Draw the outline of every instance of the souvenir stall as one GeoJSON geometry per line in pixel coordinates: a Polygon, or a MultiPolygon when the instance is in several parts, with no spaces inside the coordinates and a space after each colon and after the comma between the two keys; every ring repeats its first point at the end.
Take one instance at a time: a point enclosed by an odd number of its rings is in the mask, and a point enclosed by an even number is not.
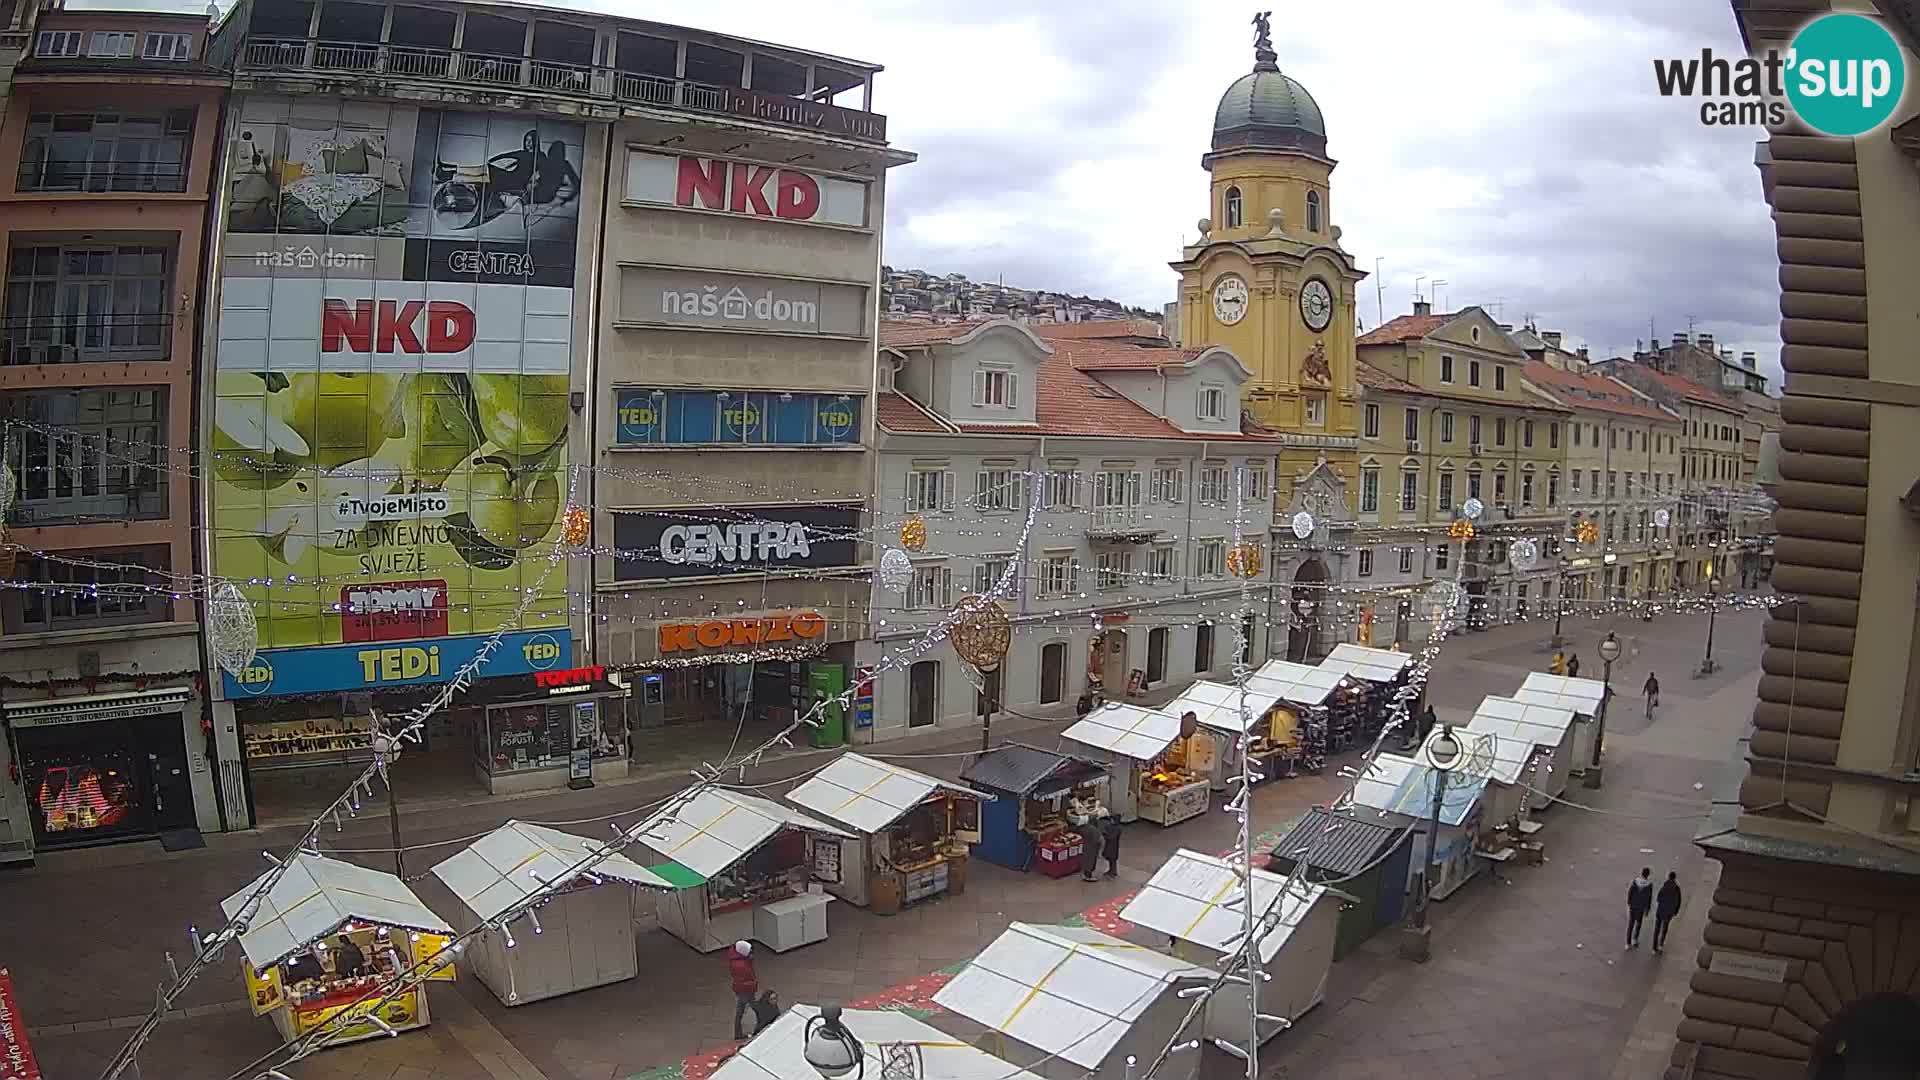
{"type": "MultiPolygon", "coordinates": [[[[840,1011],[838,1023],[860,1046],[870,1080],[893,1076],[901,1053],[909,1054],[914,1068],[905,1072],[916,1080],[1041,1080],[1035,1074],[1016,1068],[1005,1061],[941,1031],[904,1012],[888,1009],[870,1010],[846,1008],[840,1011]]],[[[822,1074],[805,1059],[805,1048],[810,1029],[817,1034],[823,1025],[813,1021],[822,1013],[819,1006],[796,1003],[709,1074],[711,1080],[809,1080],[822,1074]]]]}
{"type": "Polygon", "coordinates": [[[1267,764],[1269,774],[1284,765],[1289,776],[1302,769],[1315,775],[1323,770],[1329,750],[1334,716],[1338,712],[1344,732],[1354,728],[1351,705],[1356,699],[1350,693],[1343,702],[1340,691],[1345,679],[1336,673],[1314,666],[1277,659],[1269,661],[1250,677],[1250,685],[1279,696],[1280,704],[1271,717],[1270,730],[1264,734],[1263,744],[1255,746],[1255,760],[1267,764]]]}
{"type": "Polygon", "coordinates": [[[1189,1002],[1178,996],[1183,987],[1211,982],[1216,972],[1088,928],[1014,922],[934,995],[934,1003],[1001,1034],[997,1055],[1043,1076],[1063,1080],[1129,1080],[1166,1047],[1189,1011],[1189,1002]]]}
{"type": "Polygon", "coordinates": [[[1495,734],[1504,742],[1533,746],[1538,751],[1529,758],[1529,768],[1521,780],[1530,790],[1528,801],[1530,810],[1544,809],[1566,790],[1574,752],[1575,714],[1571,709],[1491,695],[1482,700],[1465,730],[1495,734]]]}
{"type": "MultiPolygon", "coordinates": [[[[1340,897],[1326,886],[1288,879],[1258,868],[1253,873],[1253,900],[1256,919],[1274,918],[1273,928],[1260,940],[1259,961],[1268,979],[1262,986],[1259,1002],[1261,1014],[1292,1022],[1322,1002],[1333,959],[1341,906],[1340,897]]],[[[1246,908],[1222,903],[1241,887],[1240,873],[1227,859],[1183,849],[1175,852],[1120,912],[1122,920],[1172,937],[1178,958],[1217,967],[1246,931],[1246,908]]],[[[1248,1036],[1249,1012],[1244,986],[1225,986],[1207,1001],[1205,1036],[1243,1047],[1248,1036]]],[[[1262,1022],[1261,1043],[1285,1029],[1285,1022],[1262,1022]]]]}
{"type": "Polygon", "coordinates": [[[1198,726],[1189,755],[1189,764],[1195,772],[1204,773],[1211,791],[1225,791],[1230,778],[1238,774],[1239,746],[1243,720],[1256,739],[1268,729],[1270,711],[1277,702],[1275,696],[1248,687],[1245,697],[1245,714],[1241,709],[1241,691],[1236,685],[1201,680],[1191,685],[1178,697],[1160,707],[1159,711],[1177,717],[1193,714],[1198,726]]]}
{"type": "Polygon", "coordinates": [[[676,800],[628,832],[637,842],[666,860],[648,868],[675,888],[658,900],[660,927],[702,952],[713,952],[742,940],[756,940],[779,952],[827,938],[826,906],[831,899],[816,880],[817,850],[830,850],[829,864],[836,865],[841,841],[854,839],[851,833],[769,800],[722,788],[710,788],[685,801],[676,800]]]}
{"type": "Polygon", "coordinates": [[[1364,699],[1359,712],[1358,740],[1369,743],[1376,738],[1389,715],[1398,693],[1411,676],[1413,658],[1410,654],[1349,643],[1343,643],[1336,646],[1318,666],[1347,678],[1361,690],[1364,699]]]}
{"type": "Polygon", "coordinates": [[[477,935],[466,951],[466,963],[503,1004],[514,1006],[633,978],[637,973],[633,901],[639,889],[666,893],[674,888],[666,879],[618,853],[601,853],[603,843],[540,825],[511,821],[431,869],[460,903],[461,932],[497,918],[552,883],[562,882],[515,931],[513,924],[477,935]]]}
{"type": "Polygon", "coordinates": [[[1598,680],[1554,675],[1547,673],[1532,673],[1527,676],[1521,688],[1511,695],[1512,699],[1523,703],[1569,710],[1576,716],[1572,741],[1572,759],[1568,763],[1569,774],[1583,773],[1591,761],[1597,730],[1596,720],[1605,691],[1605,684],[1598,680]]]}
{"type": "Polygon", "coordinates": [[[974,856],[1019,871],[1035,868],[1052,877],[1062,877],[1079,871],[1081,853],[1079,828],[1087,824],[1095,808],[1107,802],[1109,782],[1108,768],[1095,761],[1011,742],[976,756],[961,773],[962,782],[995,798],[981,806],[980,841],[974,846],[974,856]]]}
{"type": "Polygon", "coordinates": [[[1210,796],[1208,776],[1214,764],[1215,744],[1212,735],[1200,733],[1198,724],[1183,722],[1182,715],[1111,701],[1062,731],[1062,739],[1087,749],[1089,757],[1106,762],[1112,770],[1109,807],[1122,823],[1143,818],[1168,827],[1206,812],[1210,796]]]}
{"type": "Polygon", "coordinates": [[[788,793],[786,800],[850,830],[856,837],[839,844],[837,855],[829,856],[829,841],[815,841],[815,877],[824,881],[828,891],[857,906],[870,906],[877,914],[895,914],[902,905],[945,893],[964,891],[969,844],[980,841],[981,803],[994,801],[992,795],[849,752],[788,793]],[[821,864],[837,857],[837,867],[830,873],[821,864]]]}
{"type": "MultiPolygon", "coordinates": [[[[420,984],[388,996],[368,996],[393,977],[435,957],[448,943],[452,928],[426,907],[397,876],[303,851],[296,855],[253,912],[240,939],[245,980],[254,1015],[270,1014],[283,1040],[297,1038],[328,1024],[332,1045],[425,1027],[430,1020],[426,987],[420,984]]],[[[269,871],[221,903],[228,919],[240,917],[253,893],[274,871],[269,871]]],[[[449,981],[455,976],[451,962],[429,973],[428,981],[449,981]]]]}
{"type": "MultiPolygon", "coordinates": [[[[1360,817],[1371,811],[1397,827],[1423,831],[1432,825],[1435,771],[1419,760],[1383,752],[1375,760],[1373,769],[1355,781],[1353,796],[1360,817]]],[[[1435,843],[1435,882],[1431,897],[1442,900],[1482,869],[1482,860],[1475,857],[1475,840],[1479,831],[1485,777],[1465,775],[1456,768],[1446,775],[1439,832],[1435,843]]],[[[1416,834],[1405,887],[1410,897],[1424,867],[1425,838],[1416,834]]]]}

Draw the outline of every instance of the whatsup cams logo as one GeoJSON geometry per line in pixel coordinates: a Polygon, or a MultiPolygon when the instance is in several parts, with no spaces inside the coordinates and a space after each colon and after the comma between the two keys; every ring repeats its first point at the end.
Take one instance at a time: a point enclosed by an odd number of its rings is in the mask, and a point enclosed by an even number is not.
{"type": "Polygon", "coordinates": [[[1773,49],[1757,56],[1728,59],[1703,48],[1698,58],[1654,60],[1656,84],[1662,97],[1700,98],[1699,117],[1708,126],[1776,126],[1786,123],[1789,108],[1807,126],[1826,135],[1850,137],[1872,131],[1889,120],[1905,91],[1905,61],[1897,41],[1878,20],[1858,14],[1828,14],[1810,22],[1798,32],[1784,53],[1773,49]]]}

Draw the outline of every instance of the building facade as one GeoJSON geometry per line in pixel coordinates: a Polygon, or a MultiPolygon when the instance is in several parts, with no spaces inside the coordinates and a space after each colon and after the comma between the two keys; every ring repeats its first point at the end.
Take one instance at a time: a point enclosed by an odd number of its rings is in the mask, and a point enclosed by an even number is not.
{"type": "Polygon", "coordinates": [[[1255,663],[1266,654],[1273,613],[1268,592],[1255,578],[1253,615],[1235,627],[1244,608],[1235,566],[1260,565],[1273,522],[1272,481],[1279,448],[1270,436],[1243,434],[1240,405],[1250,372],[1231,351],[1218,347],[1178,349],[1157,339],[1085,338],[1073,328],[995,322],[934,326],[892,324],[882,331],[876,517],[883,522],[923,524],[925,545],[913,551],[911,578],[873,584],[873,640],[862,646],[862,666],[881,668],[854,737],[865,742],[939,727],[978,724],[985,702],[1025,715],[1069,716],[1085,694],[1123,701],[1159,694],[1231,670],[1237,638],[1255,663]],[[984,595],[1003,582],[1001,596],[1014,624],[1009,655],[999,672],[982,681],[943,643],[900,662],[965,594],[984,595]]]}
{"type": "Polygon", "coordinates": [[[15,8],[14,34],[25,48],[13,70],[0,138],[0,230],[6,234],[7,281],[0,381],[12,499],[6,511],[9,577],[28,586],[9,590],[0,606],[0,700],[9,734],[0,750],[0,862],[43,848],[223,827],[217,792],[221,757],[211,743],[194,582],[198,515],[194,469],[196,335],[203,301],[200,278],[225,79],[206,62],[207,22],[200,16],[67,11],[27,4],[15,8]]]}
{"type": "MultiPolygon", "coordinates": [[[[1783,127],[1760,144],[1756,157],[1780,252],[1782,360],[1788,386],[1781,404],[1775,590],[1790,601],[1772,610],[1752,731],[1726,809],[1695,840],[1721,869],[1667,1080],[1751,1080],[1779,1076],[1841,1078],[1900,1075],[1920,1059],[1920,992],[1913,960],[1920,908],[1920,799],[1920,623],[1915,617],[1920,545],[1914,461],[1920,458],[1920,381],[1910,361],[1920,257],[1908,239],[1920,228],[1920,197],[1913,184],[1920,125],[1909,102],[1885,126],[1851,138],[1831,138],[1783,127]]],[[[1733,5],[1749,51],[1784,50],[1808,20],[1829,10],[1822,0],[1761,7],[1733,5]]],[[[1886,3],[1878,11],[1914,70],[1916,34],[1910,9],[1886,3]]]]}

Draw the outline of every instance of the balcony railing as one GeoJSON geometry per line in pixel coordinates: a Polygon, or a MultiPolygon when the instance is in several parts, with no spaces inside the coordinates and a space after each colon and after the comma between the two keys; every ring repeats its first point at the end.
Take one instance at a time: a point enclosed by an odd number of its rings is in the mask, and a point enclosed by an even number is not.
{"type": "Polygon", "coordinates": [[[243,70],[362,74],[495,87],[520,87],[540,92],[737,117],[875,143],[886,141],[886,118],[882,115],[756,90],[700,83],[691,80],[527,57],[495,55],[463,50],[356,42],[317,41],[299,38],[251,37],[240,49],[239,67],[243,70]]]}
{"type": "Polygon", "coordinates": [[[1164,531],[1162,527],[1153,523],[1142,506],[1108,506],[1093,508],[1087,511],[1087,531],[1090,536],[1116,538],[1151,535],[1164,531]]]}
{"type": "Polygon", "coordinates": [[[165,361],[171,356],[173,318],[170,313],[140,313],[121,315],[56,316],[0,319],[0,363],[8,366],[73,363],[165,361]]]}
{"type": "Polygon", "coordinates": [[[66,160],[22,161],[16,180],[16,191],[23,193],[183,193],[186,189],[187,169],[183,163],[141,162],[104,163],[66,160]]]}

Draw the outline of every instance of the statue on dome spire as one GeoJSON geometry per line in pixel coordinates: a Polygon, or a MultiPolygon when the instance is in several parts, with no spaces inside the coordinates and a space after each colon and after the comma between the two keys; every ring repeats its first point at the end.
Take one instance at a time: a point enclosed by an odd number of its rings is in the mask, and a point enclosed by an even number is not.
{"type": "Polygon", "coordinates": [[[1255,70],[1277,71],[1277,54],[1273,49],[1270,24],[1271,11],[1255,12],[1252,23],[1256,31],[1255,49],[1256,61],[1255,70]]]}

